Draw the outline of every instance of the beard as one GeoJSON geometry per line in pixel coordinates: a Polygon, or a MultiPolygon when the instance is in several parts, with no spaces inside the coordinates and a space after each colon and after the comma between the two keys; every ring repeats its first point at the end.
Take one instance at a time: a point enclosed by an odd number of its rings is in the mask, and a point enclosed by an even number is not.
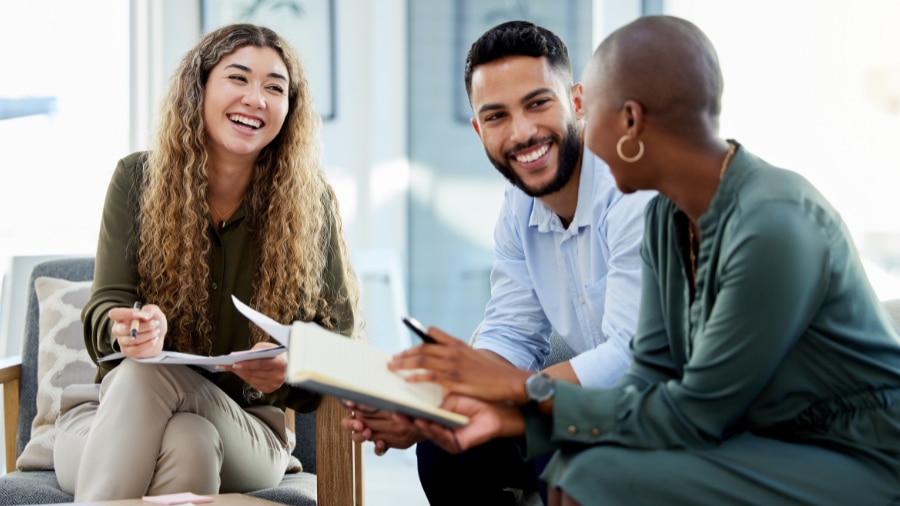
{"type": "Polygon", "coordinates": [[[557,192],[566,185],[574,173],[583,149],[580,137],[576,125],[573,121],[567,127],[565,136],[561,138],[555,134],[541,139],[533,138],[525,143],[519,144],[508,150],[502,160],[495,158],[484,148],[488,158],[498,171],[510,182],[530,197],[542,197],[557,192]],[[530,187],[524,183],[508,162],[509,153],[519,151],[547,141],[555,142],[559,148],[556,176],[542,187],[530,187]]]}

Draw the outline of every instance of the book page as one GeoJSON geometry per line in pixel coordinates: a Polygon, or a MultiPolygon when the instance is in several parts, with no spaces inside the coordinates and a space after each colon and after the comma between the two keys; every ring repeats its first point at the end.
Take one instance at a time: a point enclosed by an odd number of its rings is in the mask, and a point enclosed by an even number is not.
{"type": "Polygon", "coordinates": [[[254,310],[239,300],[236,296],[231,295],[233,303],[238,310],[240,312],[252,322],[261,328],[283,346],[287,347],[291,328],[289,325],[284,325],[277,322],[265,315],[254,310]]]}
{"type": "Polygon", "coordinates": [[[411,416],[421,416],[453,426],[461,426],[467,424],[468,418],[439,408],[443,398],[443,390],[439,385],[432,383],[407,383],[401,374],[391,371],[386,367],[392,355],[361,340],[353,340],[326,330],[314,323],[294,322],[292,329],[288,354],[289,366],[289,382],[318,391],[378,408],[407,414],[411,416]]]}

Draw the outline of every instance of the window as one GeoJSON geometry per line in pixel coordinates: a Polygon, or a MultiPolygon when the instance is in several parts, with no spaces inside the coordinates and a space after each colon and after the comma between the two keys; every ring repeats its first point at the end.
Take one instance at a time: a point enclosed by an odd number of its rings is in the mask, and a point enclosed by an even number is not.
{"type": "Polygon", "coordinates": [[[127,154],[129,125],[128,4],[119,0],[92,0],[88,2],[73,2],[68,0],[0,1],[0,15],[7,21],[0,33],[0,59],[3,63],[5,79],[0,81],[0,217],[0,260],[23,254],[92,254],[95,248],[100,215],[108,181],[117,160],[127,154]]]}
{"type": "Polygon", "coordinates": [[[881,299],[900,298],[900,241],[900,200],[896,197],[900,183],[900,154],[895,148],[900,132],[900,59],[895,48],[900,47],[900,4],[890,0],[869,0],[864,2],[759,0],[751,2],[713,2],[698,0],[665,0],[665,12],[694,22],[710,37],[718,52],[725,82],[720,130],[723,137],[733,138],[769,162],[804,175],[829,199],[845,220],[862,255],[875,290],[881,299]]]}
{"type": "Polygon", "coordinates": [[[20,335],[23,327],[25,287],[33,258],[14,263],[18,272],[13,272],[12,256],[94,254],[106,187],[117,160],[127,154],[129,147],[129,39],[128,2],[117,0],[49,0],[15,1],[0,0],[0,17],[5,21],[0,32],[0,55],[4,77],[0,83],[0,265],[0,352],[18,353],[17,345],[8,350],[7,336],[20,335]]]}

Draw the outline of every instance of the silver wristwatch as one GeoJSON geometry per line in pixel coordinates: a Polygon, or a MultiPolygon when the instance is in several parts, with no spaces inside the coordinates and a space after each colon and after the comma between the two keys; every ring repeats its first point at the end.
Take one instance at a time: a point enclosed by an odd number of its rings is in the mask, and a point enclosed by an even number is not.
{"type": "Polygon", "coordinates": [[[553,378],[543,373],[539,373],[531,376],[526,380],[525,386],[527,395],[530,401],[540,403],[552,398],[555,393],[553,378]]]}

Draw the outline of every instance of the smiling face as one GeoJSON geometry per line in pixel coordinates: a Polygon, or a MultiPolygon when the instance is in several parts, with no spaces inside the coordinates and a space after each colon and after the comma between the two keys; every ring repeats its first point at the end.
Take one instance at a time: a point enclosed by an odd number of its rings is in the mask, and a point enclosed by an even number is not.
{"type": "Polygon", "coordinates": [[[247,45],[222,58],[210,73],[205,86],[203,109],[203,117],[208,138],[208,148],[211,161],[238,160],[253,163],[263,148],[277,136],[281,129],[288,111],[288,73],[284,62],[273,48],[247,45]]]}
{"type": "Polygon", "coordinates": [[[568,182],[579,163],[582,147],[577,121],[580,114],[580,85],[570,91],[544,57],[512,56],[480,65],[472,73],[470,100],[475,116],[471,122],[482,142],[488,157],[500,173],[528,195],[539,197],[557,192],[568,182]]]}

